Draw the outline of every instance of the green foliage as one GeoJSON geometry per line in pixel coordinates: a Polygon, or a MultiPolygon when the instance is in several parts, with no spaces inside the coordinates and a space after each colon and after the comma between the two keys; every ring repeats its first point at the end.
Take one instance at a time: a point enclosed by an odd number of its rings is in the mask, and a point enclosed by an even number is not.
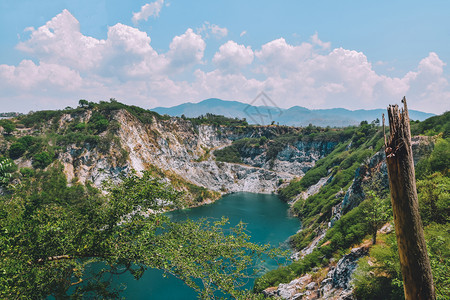
{"type": "Polygon", "coordinates": [[[417,185],[419,202],[420,211],[422,222],[426,225],[434,222],[442,224],[448,223],[450,220],[450,178],[442,175],[441,173],[436,173],[424,179],[417,181],[417,185]]]}
{"type": "Polygon", "coordinates": [[[416,170],[416,176],[418,179],[422,179],[429,175],[433,174],[435,172],[440,172],[447,176],[449,175],[450,157],[450,139],[445,139],[439,138],[436,142],[433,150],[430,155],[424,157],[417,163],[416,170]]]}
{"type": "Polygon", "coordinates": [[[426,227],[424,229],[430,261],[437,298],[439,300],[448,299],[448,295],[450,295],[450,227],[448,222],[445,224],[439,224],[433,223],[426,227]]]}
{"type": "MultiPolygon", "coordinates": [[[[359,260],[357,269],[353,275],[354,296],[358,299],[404,299],[402,278],[397,245],[395,234],[392,233],[382,238],[382,242],[372,247],[370,251],[369,257],[363,258],[359,260]]],[[[428,253],[430,260],[437,299],[447,299],[450,292],[450,230],[448,224],[440,224],[432,223],[424,228],[424,230],[428,253]]]]}
{"type": "Polygon", "coordinates": [[[109,122],[105,117],[105,116],[97,112],[95,112],[92,116],[89,121],[89,125],[98,133],[100,133],[106,130],[109,124],[109,122]]]}
{"type": "Polygon", "coordinates": [[[235,145],[231,145],[224,148],[220,149],[214,151],[214,155],[216,159],[216,161],[234,163],[242,163],[242,158],[241,160],[240,154],[235,145]]]}
{"type": "Polygon", "coordinates": [[[11,145],[9,149],[9,155],[12,159],[16,159],[21,157],[26,151],[26,146],[23,144],[19,142],[18,142],[11,144],[11,145]]]}
{"type": "Polygon", "coordinates": [[[52,155],[48,152],[42,152],[35,154],[32,159],[32,166],[36,169],[43,169],[47,167],[53,160],[52,155]]]}
{"type": "Polygon", "coordinates": [[[15,124],[10,120],[8,119],[0,119],[0,126],[5,130],[6,134],[11,134],[16,128],[15,124]]]}
{"type": "Polygon", "coordinates": [[[361,242],[364,237],[369,233],[369,227],[366,220],[366,215],[364,209],[363,201],[361,208],[361,205],[355,208],[340,218],[327,232],[325,238],[321,241],[322,245],[326,241],[331,241],[331,249],[338,250],[342,249],[346,249],[355,244],[361,242]]]}
{"type": "Polygon", "coordinates": [[[0,197],[0,257],[0,298],[44,298],[51,296],[58,298],[88,298],[97,297],[114,298],[119,296],[119,291],[109,288],[108,273],[129,272],[138,280],[147,268],[158,268],[177,277],[197,291],[202,299],[215,299],[217,291],[234,298],[256,299],[247,291],[238,290],[253,273],[255,259],[261,259],[264,253],[273,256],[280,252],[269,250],[269,245],[261,246],[250,243],[243,224],[226,229],[227,220],[172,223],[166,215],[149,212],[178,206],[180,193],[146,173],[141,177],[133,174],[119,185],[110,183],[106,186],[107,196],[88,185],[84,186],[76,184],[68,188],[61,167],[36,172],[36,177],[23,178],[21,185],[16,186],[14,193],[0,197]],[[94,268],[100,264],[105,267],[94,268]]]}
{"type": "Polygon", "coordinates": [[[366,199],[360,206],[363,211],[364,219],[368,226],[369,232],[372,236],[372,243],[375,244],[376,242],[377,232],[392,216],[392,212],[390,204],[390,199],[380,199],[376,193],[372,190],[365,190],[366,199]]]}
{"type": "Polygon", "coordinates": [[[385,238],[385,243],[375,245],[371,248],[369,257],[361,258],[358,262],[358,266],[353,276],[354,293],[357,299],[404,299],[403,287],[396,241],[394,233],[385,238]],[[371,264],[368,263],[370,259],[371,264]]]}
{"type": "Polygon", "coordinates": [[[23,177],[31,177],[35,176],[36,173],[34,169],[26,167],[22,168],[20,168],[20,172],[23,177]]]}
{"type": "Polygon", "coordinates": [[[38,143],[38,139],[32,136],[23,136],[23,137],[18,138],[16,143],[11,144],[10,148],[9,149],[9,155],[12,159],[16,159],[22,157],[27,151],[32,154],[36,152],[36,147],[34,147],[38,143]]]}
{"type": "Polygon", "coordinates": [[[39,111],[30,113],[26,115],[19,117],[19,119],[25,126],[29,128],[35,126],[39,126],[46,122],[50,122],[48,121],[53,120],[59,119],[63,112],[58,110],[52,111],[54,110],[42,110],[44,111],[39,111]]]}
{"type": "Polygon", "coordinates": [[[295,279],[295,274],[292,269],[288,266],[284,266],[277,269],[269,271],[262,276],[256,279],[253,290],[258,293],[260,293],[268,287],[276,286],[281,283],[285,283],[290,282],[294,277],[295,279]]]}
{"type": "Polygon", "coordinates": [[[198,117],[194,118],[186,118],[191,121],[193,125],[198,126],[196,125],[206,124],[216,126],[216,127],[223,126],[229,127],[234,126],[248,126],[248,122],[244,119],[234,118],[230,118],[220,115],[216,115],[209,113],[205,114],[207,115],[202,115],[198,117]]]}
{"type": "Polygon", "coordinates": [[[86,123],[82,122],[80,123],[76,123],[73,127],[74,130],[79,131],[83,131],[87,128],[86,123]]]}
{"type": "Polygon", "coordinates": [[[421,134],[430,135],[435,135],[442,132],[444,138],[450,137],[450,111],[448,111],[438,116],[431,117],[421,122],[413,122],[411,125],[411,131],[412,135],[417,135],[421,134]]]}
{"type": "Polygon", "coordinates": [[[26,150],[27,149],[33,145],[36,141],[36,138],[32,136],[27,135],[27,136],[20,137],[17,141],[25,146],[26,150]]]}
{"type": "Polygon", "coordinates": [[[89,106],[89,102],[88,101],[84,99],[80,99],[79,102],[78,101],[80,107],[83,108],[87,108],[89,106]]]}
{"type": "Polygon", "coordinates": [[[447,173],[450,167],[450,140],[448,139],[441,139],[436,142],[435,147],[429,159],[430,167],[433,172],[437,172],[436,171],[440,172],[447,173]]]}
{"type": "Polygon", "coordinates": [[[1,157],[0,158],[0,186],[8,184],[12,176],[12,174],[17,168],[17,166],[15,166],[14,162],[9,159],[1,157]]]}

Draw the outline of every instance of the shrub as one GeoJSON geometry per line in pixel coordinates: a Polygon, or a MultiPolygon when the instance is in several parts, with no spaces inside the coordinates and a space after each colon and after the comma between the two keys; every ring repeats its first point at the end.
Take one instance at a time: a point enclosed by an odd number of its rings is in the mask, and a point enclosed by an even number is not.
{"type": "Polygon", "coordinates": [[[238,163],[242,163],[242,160],[240,156],[239,152],[234,145],[232,145],[221,149],[213,151],[217,161],[221,162],[238,163]]]}
{"type": "Polygon", "coordinates": [[[52,158],[49,152],[42,152],[33,156],[32,162],[32,166],[36,169],[43,169],[47,167],[52,161],[52,158]]]}
{"type": "Polygon", "coordinates": [[[74,130],[79,131],[83,131],[86,127],[86,123],[80,122],[82,123],[78,123],[74,126],[74,130]]]}
{"type": "Polygon", "coordinates": [[[450,178],[444,176],[440,173],[436,173],[424,179],[417,181],[417,185],[419,204],[420,211],[422,222],[427,225],[433,222],[444,224],[450,220],[450,178]]]}
{"type": "Polygon", "coordinates": [[[31,168],[30,168],[25,167],[20,169],[20,172],[23,177],[33,177],[35,175],[35,171],[31,168]]]}
{"type": "Polygon", "coordinates": [[[391,233],[385,239],[385,243],[378,244],[373,246],[370,251],[370,256],[371,264],[369,265],[367,258],[363,258],[358,262],[358,266],[353,276],[353,283],[356,299],[404,299],[402,280],[398,255],[398,251],[395,234],[391,233]]]}
{"type": "Polygon", "coordinates": [[[450,166],[450,143],[449,141],[444,139],[439,139],[441,140],[438,140],[432,153],[431,152],[430,161],[430,166],[433,171],[438,171],[443,172],[447,171],[450,166]]]}
{"type": "Polygon", "coordinates": [[[89,121],[89,126],[95,130],[99,133],[100,133],[106,130],[109,124],[109,121],[101,114],[97,112],[93,114],[89,121]]]}
{"type": "Polygon", "coordinates": [[[32,136],[26,135],[28,136],[24,136],[18,139],[18,142],[23,144],[25,147],[27,151],[29,147],[30,147],[36,142],[36,138],[32,136]]]}
{"type": "Polygon", "coordinates": [[[22,124],[23,123],[26,127],[31,127],[42,124],[42,123],[47,122],[53,119],[54,120],[58,119],[64,113],[61,111],[43,110],[45,111],[41,111],[30,113],[20,118],[22,124]]]}
{"type": "Polygon", "coordinates": [[[15,124],[10,120],[6,119],[7,120],[0,120],[0,126],[3,127],[6,133],[9,134],[15,130],[16,128],[15,124]]]}
{"type": "Polygon", "coordinates": [[[16,142],[11,145],[9,149],[9,156],[13,159],[17,159],[21,157],[25,152],[26,151],[26,147],[21,143],[20,142],[16,142]]]}

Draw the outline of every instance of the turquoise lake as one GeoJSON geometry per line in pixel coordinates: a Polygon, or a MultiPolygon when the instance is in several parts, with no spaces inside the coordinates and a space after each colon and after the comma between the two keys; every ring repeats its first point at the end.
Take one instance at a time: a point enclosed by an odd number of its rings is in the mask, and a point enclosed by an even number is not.
{"type": "MultiPolygon", "coordinates": [[[[288,211],[289,206],[280,200],[277,195],[245,193],[233,193],[225,196],[219,200],[212,204],[185,210],[171,212],[170,215],[173,220],[183,220],[187,218],[195,220],[201,218],[208,218],[219,219],[223,216],[228,218],[232,227],[241,221],[247,224],[247,229],[251,237],[251,241],[263,244],[269,243],[273,246],[280,246],[284,248],[288,248],[287,242],[288,238],[296,232],[300,226],[300,221],[296,218],[289,216],[288,211]]],[[[136,280],[129,274],[121,275],[114,279],[114,284],[126,284],[127,288],[121,295],[127,299],[145,299],[182,300],[197,299],[197,294],[178,279],[171,277],[163,277],[161,271],[155,270],[147,270],[140,280],[136,280]]],[[[264,267],[270,269],[276,268],[276,263],[270,261],[265,263],[264,267]]],[[[249,286],[253,286],[253,282],[249,282],[249,286]]]]}

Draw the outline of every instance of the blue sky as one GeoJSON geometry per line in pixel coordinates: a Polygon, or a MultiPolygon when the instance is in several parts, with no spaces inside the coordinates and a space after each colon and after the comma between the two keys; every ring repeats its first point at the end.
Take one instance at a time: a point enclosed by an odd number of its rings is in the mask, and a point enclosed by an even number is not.
{"type": "Polygon", "coordinates": [[[302,106],[310,108],[344,107],[349,109],[370,108],[381,108],[391,103],[397,103],[405,94],[411,108],[429,112],[442,113],[450,108],[449,66],[450,58],[450,2],[446,1],[236,1],[179,1],[175,0],[137,1],[49,1],[2,0],[0,4],[0,95],[1,111],[23,111],[74,106],[81,98],[93,101],[106,100],[113,97],[120,101],[145,107],[170,106],[186,102],[197,102],[210,97],[249,102],[261,91],[265,91],[279,107],[302,106]]]}

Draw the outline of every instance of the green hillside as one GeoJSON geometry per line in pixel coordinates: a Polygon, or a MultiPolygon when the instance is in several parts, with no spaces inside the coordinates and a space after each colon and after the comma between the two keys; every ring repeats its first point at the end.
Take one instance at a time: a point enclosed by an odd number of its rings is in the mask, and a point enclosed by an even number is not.
{"type": "MultiPolygon", "coordinates": [[[[65,297],[71,293],[77,297],[98,296],[111,299],[121,294],[110,288],[104,279],[107,273],[128,272],[139,279],[147,268],[159,268],[183,280],[206,299],[218,291],[236,298],[249,299],[261,297],[260,291],[309,273],[318,282],[324,278],[327,269],[357,245],[370,245],[369,255],[359,260],[353,281],[354,295],[359,299],[402,299],[403,289],[394,233],[376,233],[386,222],[392,223],[386,172],[383,168],[383,132],[379,122],[362,121],[359,125],[341,128],[319,127],[311,125],[302,128],[272,125],[264,126],[250,125],[244,120],[208,114],[193,118],[184,117],[176,119],[134,106],[127,106],[112,99],[96,103],[80,100],[78,107],[55,111],[41,111],[1,120],[0,155],[0,254],[0,298],[65,297]],[[118,169],[130,159],[131,152],[127,151],[117,135],[122,125],[113,116],[120,110],[125,110],[147,129],[155,121],[165,121],[175,129],[183,123],[195,136],[202,125],[211,125],[217,137],[227,134],[234,141],[219,149],[199,149],[205,153],[197,159],[198,164],[208,159],[219,166],[225,163],[240,165],[248,158],[263,153],[270,172],[276,167],[277,160],[284,150],[302,143],[331,145],[303,176],[288,182],[280,180],[278,194],[285,201],[292,203],[292,213],[301,219],[303,229],[289,239],[291,246],[298,251],[306,247],[319,236],[324,235],[315,248],[301,258],[266,274],[257,279],[253,293],[238,290],[239,284],[245,281],[255,258],[280,255],[280,251],[251,243],[242,224],[231,230],[222,229],[226,221],[173,223],[163,215],[154,212],[199,205],[220,197],[220,193],[195,185],[172,171],[149,164],[141,177],[134,173],[120,174],[120,182],[109,180],[100,188],[89,181],[83,183],[77,178],[67,179],[62,158],[67,151],[94,152],[118,169]],[[322,184],[317,193],[311,193],[311,186],[322,184]],[[171,120],[183,121],[175,126],[171,120]]],[[[416,174],[420,208],[438,297],[443,300],[450,292],[450,171],[450,112],[421,121],[413,121],[411,125],[417,155],[416,174]]]]}

